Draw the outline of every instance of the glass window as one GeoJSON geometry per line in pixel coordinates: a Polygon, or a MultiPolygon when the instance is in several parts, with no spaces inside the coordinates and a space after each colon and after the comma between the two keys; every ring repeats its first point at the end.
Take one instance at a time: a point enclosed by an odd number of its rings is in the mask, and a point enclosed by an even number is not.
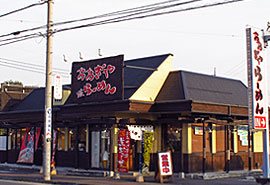
{"type": "Polygon", "coordinates": [[[75,149],[76,139],[76,129],[74,128],[69,128],[68,139],[69,143],[68,141],[68,150],[73,151],[75,149]]]}
{"type": "Polygon", "coordinates": [[[0,136],[7,136],[7,129],[2,128],[1,130],[0,128],[0,136]]]}
{"type": "Polygon", "coordinates": [[[81,151],[86,151],[86,131],[87,133],[86,128],[86,126],[81,126],[79,129],[79,135],[78,139],[79,137],[78,146],[78,150],[81,151]]]}
{"type": "Polygon", "coordinates": [[[180,151],[181,149],[181,135],[182,129],[178,127],[174,127],[168,126],[167,133],[168,140],[167,141],[167,146],[166,144],[167,149],[169,149],[174,152],[175,151],[180,151]]]}
{"type": "Polygon", "coordinates": [[[65,150],[65,130],[67,129],[63,128],[58,128],[57,131],[57,143],[58,141],[57,146],[57,150],[61,151],[65,150]]]}
{"type": "Polygon", "coordinates": [[[22,136],[21,131],[22,133],[21,129],[17,129],[17,133],[16,138],[17,136],[17,142],[16,149],[19,150],[20,150],[21,146],[21,134],[22,136]]]}
{"type": "Polygon", "coordinates": [[[9,149],[16,149],[16,129],[9,129],[9,149]]]}

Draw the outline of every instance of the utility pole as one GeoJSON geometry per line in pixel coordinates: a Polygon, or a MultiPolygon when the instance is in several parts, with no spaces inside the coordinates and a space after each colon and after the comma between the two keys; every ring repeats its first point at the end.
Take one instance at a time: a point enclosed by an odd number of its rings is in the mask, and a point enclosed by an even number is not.
{"type": "Polygon", "coordinates": [[[47,37],[46,58],[46,79],[45,98],[44,127],[44,131],[43,152],[43,172],[44,180],[46,181],[50,181],[51,179],[50,171],[51,155],[51,144],[52,122],[52,43],[53,29],[52,31],[53,25],[52,17],[53,9],[53,0],[48,0],[47,3],[48,7],[47,20],[47,37]]]}
{"type": "MultiPolygon", "coordinates": [[[[266,128],[264,132],[263,138],[264,142],[263,141],[264,145],[263,160],[264,160],[263,169],[263,176],[268,179],[268,183],[270,179],[270,174],[269,153],[269,118],[266,123],[266,128]]],[[[269,22],[268,23],[268,27],[266,31],[266,35],[264,31],[263,33],[263,37],[264,45],[265,49],[266,49],[268,45],[268,41],[270,41],[269,22]]],[[[267,108],[267,112],[268,114],[268,110],[267,108]]]]}

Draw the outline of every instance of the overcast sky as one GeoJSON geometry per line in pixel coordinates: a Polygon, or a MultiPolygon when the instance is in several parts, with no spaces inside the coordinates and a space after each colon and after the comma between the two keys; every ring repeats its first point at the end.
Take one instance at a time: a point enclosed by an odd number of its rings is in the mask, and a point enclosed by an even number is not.
{"type": "MultiPolygon", "coordinates": [[[[270,19],[270,0],[245,0],[240,2],[219,6],[182,12],[154,17],[80,29],[58,33],[54,35],[53,48],[53,67],[61,70],[66,73],[63,79],[64,83],[70,83],[70,74],[72,61],[80,61],[79,52],[84,60],[99,58],[98,51],[100,49],[102,57],[124,54],[125,60],[170,53],[174,54],[174,70],[185,70],[213,75],[215,67],[217,76],[238,79],[246,83],[246,51],[245,30],[247,25],[262,29],[267,29],[267,23],[270,19]]],[[[45,56],[46,41],[44,37],[32,39],[0,47],[0,82],[8,80],[21,81],[25,85],[32,85],[45,86],[45,74],[38,70],[40,66],[45,66],[46,61],[45,56]],[[32,63],[31,71],[23,70],[25,63],[32,63]],[[15,61],[15,67],[5,67],[11,64],[6,59],[15,61]]],[[[89,17],[124,9],[165,1],[164,0],[54,0],[54,11],[53,16],[54,22],[59,22],[89,17]]],[[[46,24],[47,6],[43,4],[8,16],[0,17],[1,35],[46,24]]],[[[41,1],[35,0],[11,0],[1,0],[0,15],[41,1]]],[[[176,7],[179,9],[223,1],[225,0],[203,0],[197,3],[176,7]]],[[[81,25],[92,21],[76,23],[81,25]]]]}

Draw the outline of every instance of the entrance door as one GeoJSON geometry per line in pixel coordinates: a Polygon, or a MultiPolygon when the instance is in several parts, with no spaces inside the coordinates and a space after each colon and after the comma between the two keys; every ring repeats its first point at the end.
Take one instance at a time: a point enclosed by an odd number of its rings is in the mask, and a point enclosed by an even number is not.
{"type": "Polygon", "coordinates": [[[105,129],[104,130],[98,131],[92,131],[91,134],[91,168],[109,169],[109,167],[110,161],[109,163],[110,155],[110,131],[105,129]]]}
{"type": "Polygon", "coordinates": [[[173,168],[174,172],[178,172],[182,171],[182,126],[178,124],[168,124],[167,127],[166,139],[164,145],[165,143],[165,148],[163,149],[170,150],[172,153],[173,168]]]}

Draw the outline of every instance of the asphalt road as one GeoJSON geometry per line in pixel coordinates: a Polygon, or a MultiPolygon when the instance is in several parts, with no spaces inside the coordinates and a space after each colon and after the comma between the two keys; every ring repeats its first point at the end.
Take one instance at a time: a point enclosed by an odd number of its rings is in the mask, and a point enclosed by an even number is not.
{"type": "MultiPolygon", "coordinates": [[[[45,184],[39,183],[27,182],[18,181],[10,180],[0,180],[0,184],[3,185],[45,185],[45,184]]],[[[51,185],[50,184],[46,184],[47,185],[51,185]]]]}
{"type": "MultiPolygon", "coordinates": [[[[173,181],[163,183],[165,184],[163,185],[260,185],[256,183],[254,178],[222,178],[224,179],[205,180],[183,179],[173,179],[173,181]]],[[[160,184],[153,181],[154,180],[150,180],[144,179],[147,181],[143,183],[138,183],[130,179],[113,180],[113,179],[102,178],[98,177],[94,178],[90,178],[78,178],[79,179],[74,178],[73,184],[92,185],[97,185],[101,184],[106,185],[134,185],[138,184],[143,185],[156,185],[160,184]]],[[[30,182],[29,179],[27,181],[19,181],[0,179],[0,184],[3,185],[45,185],[44,183],[30,182]]],[[[52,184],[57,185],[57,181],[52,184]]],[[[64,184],[62,183],[58,183],[62,185],[64,184]]],[[[45,184],[48,185],[48,183],[45,184]]]]}

